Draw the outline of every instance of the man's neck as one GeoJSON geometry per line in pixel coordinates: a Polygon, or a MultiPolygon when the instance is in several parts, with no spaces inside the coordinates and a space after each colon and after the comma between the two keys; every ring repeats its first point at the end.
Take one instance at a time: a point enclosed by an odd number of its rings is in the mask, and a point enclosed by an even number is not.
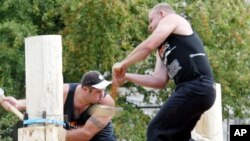
{"type": "Polygon", "coordinates": [[[83,108],[89,106],[90,104],[85,97],[85,94],[83,93],[85,93],[83,89],[80,88],[82,87],[77,87],[75,92],[74,103],[75,108],[83,108]]]}

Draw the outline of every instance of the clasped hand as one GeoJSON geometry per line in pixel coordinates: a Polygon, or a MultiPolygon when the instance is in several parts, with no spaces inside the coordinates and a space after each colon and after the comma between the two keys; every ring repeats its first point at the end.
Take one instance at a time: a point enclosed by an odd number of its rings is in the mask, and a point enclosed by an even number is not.
{"type": "Polygon", "coordinates": [[[118,62],[114,64],[112,68],[112,70],[113,84],[114,84],[119,86],[123,84],[125,80],[126,68],[121,62],[118,62]]]}

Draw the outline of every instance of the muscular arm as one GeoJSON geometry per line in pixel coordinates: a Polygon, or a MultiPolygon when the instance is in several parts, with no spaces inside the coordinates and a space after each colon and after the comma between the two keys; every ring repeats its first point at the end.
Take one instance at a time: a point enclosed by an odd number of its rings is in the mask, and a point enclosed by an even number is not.
{"type": "MultiPolygon", "coordinates": [[[[111,121],[112,116],[99,116],[94,113],[87,121],[85,125],[84,126],[80,128],[67,131],[66,136],[66,141],[88,141],[90,140],[99,132],[111,121]]],[[[109,94],[103,100],[101,104],[104,105],[110,106],[114,107],[114,101],[109,94]]]]}
{"type": "MultiPolygon", "coordinates": [[[[8,102],[19,110],[21,111],[25,111],[26,109],[26,99],[17,99],[11,96],[7,96],[4,100],[8,102]]],[[[64,99],[64,103],[66,98],[64,97],[67,97],[67,93],[69,88],[69,85],[68,84],[64,84],[64,95],[63,93],[64,99]]]]}
{"type": "Polygon", "coordinates": [[[167,70],[165,65],[162,62],[159,56],[158,51],[156,54],[156,63],[153,75],[144,75],[136,74],[126,73],[125,76],[125,80],[127,80],[139,85],[147,87],[156,88],[164,88],[168,80],[167,70]]]}
{"type": "Polygon", "coordinates": [[[105,117],[103,117],[91,116],[83,127],[80,128],[67,131],[66,136],[66,141],[88,141],[92,139],[95,135],[105,127],[110,120],[109,118],[105,117]]]}
{"type": "Polygon", "coordinates": [[[122,62],[122,66],[123,66],[126,68],[135,63],[143,60],[155,49],[172,33],[176,29],[177,25],[176,15],[172,14],[171,14],[160,21],[157,27],[153,33],[145,40],[136,47],[122,62]]]}

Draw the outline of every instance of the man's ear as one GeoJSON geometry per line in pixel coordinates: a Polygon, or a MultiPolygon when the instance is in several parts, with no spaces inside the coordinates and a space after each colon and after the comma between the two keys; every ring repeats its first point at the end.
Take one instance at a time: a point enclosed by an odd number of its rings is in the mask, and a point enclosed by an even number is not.
{"type": "Polygon", "coordinates": [[[82,88],[84,91],[88,91],[89,88],[86,86],[82,86],[82,88]]]}
{"type": "Polygon", "coordinates": [[[82,89],[87,92],[90,93],[92,92],[92,87],[87,86],[83,86],[82,89]]]}
{"type": "Polygon", "coordinates": [[[162,10],[160,12],[161,18],[164,18],[166,16],[166,12],[162,10]]]}

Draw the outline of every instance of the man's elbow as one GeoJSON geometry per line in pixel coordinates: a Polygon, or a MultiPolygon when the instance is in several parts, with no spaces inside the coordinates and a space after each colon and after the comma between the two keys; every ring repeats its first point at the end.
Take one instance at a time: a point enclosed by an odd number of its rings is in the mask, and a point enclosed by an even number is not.
{"type": "Polygon", "coordinates": [[[158,84],[154,86],[156,87],[154,88],[160,89],[164,89],[166,85],[164,84],[158,84]]]}
{"type": "Polygon", "coordinates": [[[166,85],[166,83],[158,81],[150,84],[152,85],[149,87],[156,89],[164,89],[166,85]]]}
{"type": "Polygon", "coordinates": [[[168,79],[166,77],[158,76],[154,76],[155,80],[154,81],[154,88],[160,89],[164,89],[166,86],[168,79]]]}

